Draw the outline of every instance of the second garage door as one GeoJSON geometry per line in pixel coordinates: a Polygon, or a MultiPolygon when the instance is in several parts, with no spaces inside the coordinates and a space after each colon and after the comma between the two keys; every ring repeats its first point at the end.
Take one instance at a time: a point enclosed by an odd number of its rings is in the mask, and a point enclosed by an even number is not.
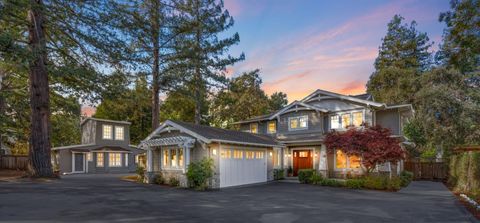
{"type": "Polygon", "coordinates": [[[265,182],[267,181],[267,163],[266,150],[251,150],[229,149],[221,149],[220,166],[220,187],[226,187],[265,182]]]}

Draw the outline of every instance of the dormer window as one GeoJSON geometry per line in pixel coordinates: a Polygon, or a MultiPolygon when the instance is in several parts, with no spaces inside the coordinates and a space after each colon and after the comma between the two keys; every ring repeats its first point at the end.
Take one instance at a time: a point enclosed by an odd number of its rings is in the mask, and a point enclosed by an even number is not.
{"type": "Polygon", "coordinates": [[[110,125],[103,125],[102,128],[103,126],[102,137],[104,139],[112,139],[112,126],[110,125]]]}
{"type": "Polygon", "coordinates": [[[122,126],[115,126],[115,140],[124,140],[124,127],[122,126]]]}
{"type": "Polygon", "coordinates": [[[308,116],[304,115],[306,116],[290,117],[289,120],[289,130],[299,130],[308,129],[308,116]]]}
{"type": "Polygon", "coordinates": [[[250,132],[253,133],[258,133],[258,123],[251,123],[250,126],[250,132]]]}
{"type": "Polygon", "coordinates": [[[268,123],[268,129],[267,127],[268,133],[276,133],[276,123],[275,121],[271,121],[269,122],[268,123]]]}

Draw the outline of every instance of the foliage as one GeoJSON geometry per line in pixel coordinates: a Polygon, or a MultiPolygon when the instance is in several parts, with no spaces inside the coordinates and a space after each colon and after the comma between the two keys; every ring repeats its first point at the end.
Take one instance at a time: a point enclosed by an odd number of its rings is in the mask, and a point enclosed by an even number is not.
{"type": "Polygon", "coordinates": [[[133,89],[127,88],[128,81],[120,92],[112,94],[113,92],[107,93],[112,95],[105,94],[102,101],[97,107],[94,117],[99,118],[115,120],[121,120],[128,121],[132,123],[129,129],[130,131],[130,139],[132,144],[137,144],[147,136],[152,131],[151,112],[151,92],[148,88],[147,79],[145,75],[140,75],[136,78],[133,89]]]}
{"type": "Polygon", "coordinates": [[[287,173],[288,175],[293,174],[293,169],[290,165],[287,169],[287,173]]]}
{"type": "Polygon", "coordinates": [[[364,187],[365,181],[364,179],[348,179],[345,181],[345,185],[347,188],[354,189],[362,189],[364,187]]]}
{"type": "Polygon", "coordinates": [[[285,94],[281,92],[276,92],[269,98],[261,88],[262,79],[261,81],[259,70],[258,69],[250,72],[246,72],[235,78],[229,79],[228,87],[216,94],[211,106],[210,111],[212,118],[212,124],[215,126],[227,128],[231,128],[233,122],[248,119],[257,116],[266,114],[269,112],[277,110],[279,106],[283,106],[287,103],[285,94]]]}
{"type": "Polygon", "coordinates": [[[312,169],[301,169],[299,170],[298,171],[298,178],[300,182],[300,183],[304,183],[306,184],[310,183],[310,180],[313,175],[316,174],[316,171],[312,169]]]}
{"type": "Polygon", "coordinates": [[[309,184],[310,183],[315,185],[320,184],[323,179],[322,175],[318,173],[314,172],[314,175],[313,173],[309,180],[309,184]]]}
{"type": "Polygon", "coordinates": [[[369,175],[365,177],[364,186],[365,188],[369,189],[380,190],[384,190],[387,188],[388,182],[388,178],[389,177],[380,175],[378,176],[373,175],[369,175]]]}
{"type": "Polygon", "coordinates": [[[403,130],[404,135],[408,138],[409,141],[414,143],[419,147],[425,146],[427,142],[422,126],[422,120],[417,119],[413,119],[404,125],[403,130]]]}
{"type": "Polygon", "coordinates": [[[145,178],[145,168],[141,166],[137,166],[136,171],[138,181],[143,181],[145,178]]]}
{"type": "Polygon", "coordinates": [[[395,162],[403,158],[405,154],[404,150],[399,145],[398,139],[391,137],[391,133],[389,129],[378,126],[374,126],[372,127],[368,126],[363,129],[351,128],[344,132],[333,131],[327,134],[325,139],[325,143],[329,151],[332,152],[336,149],[340,149],[348,155],[357,155],[361,156],[362,164],[367,171],[367,173],[372,171],[376,166],[377,164],[381,164],[387,162],[395,162]]]}
{"type": "Polygon", "coordinates": [[[180,182],[177,178],[172,176],[172,177],[169,178],[169,182],[168,184],[173,187],[177,187],[180,186],[180,182]]]}
{"type": "Polygon", "coordinates": [[[445,22],[447,27],[444,31],[443,41],[440,46],[440,50],[436,53],[436,58],[439,63],[459,70],[463,73],[466,73],[474,71],[479,71],[480,65],[480,37],[479,33],[480,29],[480,25],[479,21],[480,1],[476,0],[452,0],[450,3],[452,10],[440,14],[439,19],[440,22],[445,22]]]}
{"type": "Polygon", "coordinates": [[[158,175],[157,173],[154,177],[154,180],[155,184],[161,185],[165,184],[165,179],[161,173],[159,173],[158,175]]]}
{"type": "Polygon", "coordinates": [[[395,15],[389,23],[386,36],[382,40],[382,44],[379,49],[379,54],[375,61],[375,70],[367,84],[367,92],[372,94],[376,100],[390,104],[409,103],[413,101],[413,94],[418,90],[419,86],[416,81],[420,73],[428,69],[431,64],[431,54],[428,50],[432,46],[426,33],[419,32],[416,28],[417,22],[413,21],[409,24],[402,24],[404,18],[399,15],[395,15]]]}
{"type": "Polygon", "coordinates": [[[392,191],[396,191],[402,188],[401,184],[402,186],[402,179],[399,177],[398,177],[394,176],[396,177],[392,177],[388,179],[387,180],[387,184],[386,189],[392,191]]]}
{"type": "Polygon", "coordinates": [[[405,187],[408,186],[413,179],[414,176],[412,172],[406,171],[402,171],[399,177],[401,181],[400,185],[401,187],[405,187]]]}
{"type": "Polygon", "coordinates": [[[273,173],[274,175],[274,180],[280,180],[285,178],[285,170],[283,169],[274,169],[273,173]]]}
{"type": "Polygon", "coordinates": [[[327,178],[322,180],[321,180],[319,184],[319,185],[324,186],[338,187],[342,187],[346,184],[343,182],[335,179],[331,179],[327,178]]]}
{"type": "Polygon", "coordinates": [[[449,173],[448,184],[453,187],[454,192],[464,193],[479,200],[480,196],[480,152],[470,151],[468,152],[460,152],[455,154],[451,156],[449,166],[449,173]]]}
{"type": "Polygon", "coordinates": [[[209,186],[209,180],[213,177],[214,171],[214,164],[213,159],[209,158],[204,158],[200,161],[196,162],[191,162],[188,167],[187,174],[186,172],[188,182],[188,186],[197,190],[206,190],[209,186]]]}
{"type": "MultiPolygon", "coordinates": [[[[168,119],[173,120],[178,120],[190,122],[194,122],[195,116],[195,101],[191,95],[189,88],[185,87],[186,88],[180,88],[176,90],[169,93],[166,99],[163,103],[160,110],[160,116],[162,122],[168,119]]],[[[202,114],[208,113],[209,103],[210,102],[205,99],[202,103],[202,109],[201,107],[202,114]]],[[[202,124],[207,124],[209,120],[204,117],[202,120],[202,124]]]]}

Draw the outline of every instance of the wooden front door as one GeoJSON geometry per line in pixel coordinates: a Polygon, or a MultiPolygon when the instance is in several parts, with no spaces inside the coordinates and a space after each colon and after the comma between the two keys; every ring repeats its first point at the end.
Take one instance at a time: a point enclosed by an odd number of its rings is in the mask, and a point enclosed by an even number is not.
{"type": "Polygon", "coordinates": [[[313,155],[311,150],[294,150],[293,153],[293,175],[296,176],[298,175],[298,170],[305,169],[312,169],[313,167],[313,159],[312,157],[313,155]]]}

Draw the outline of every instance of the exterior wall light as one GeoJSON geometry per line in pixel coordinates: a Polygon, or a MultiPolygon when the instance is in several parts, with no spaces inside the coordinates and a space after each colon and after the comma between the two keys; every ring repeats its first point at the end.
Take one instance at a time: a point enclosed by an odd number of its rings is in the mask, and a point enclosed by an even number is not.
{"type": "Polygon", "coordinates": [[[212,152],[215,157],[217,154],[217,150],[215,149],[213,149],[212,152]]]}

